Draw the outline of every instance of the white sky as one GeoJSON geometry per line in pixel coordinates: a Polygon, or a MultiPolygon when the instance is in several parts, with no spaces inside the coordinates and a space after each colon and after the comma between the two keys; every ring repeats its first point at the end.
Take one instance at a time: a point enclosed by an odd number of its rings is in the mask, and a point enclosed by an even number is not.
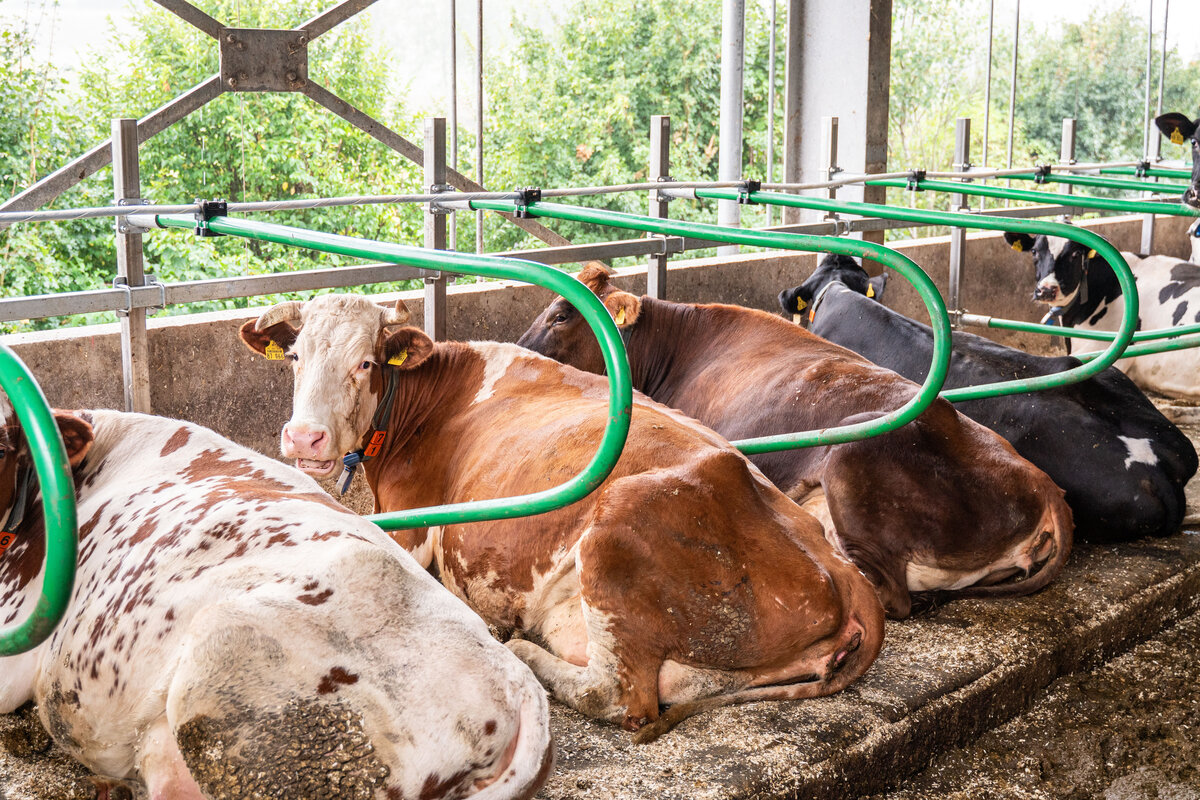
{"type": "MultiPolygon", "coordinates": [[[[379,0],[366,12],[395,57],[395,80],[409,89],[410,100],[427,113],[448,113],[449,57],[449,0],[379,0]]],[[[139,7],[133,0],[60,0],[53,6],[52,0],[0,0],[0,15],[27,17],[38,26],[38,38],[43,55],[62,68],[77,65],[90,49],[103,44],[114,29],[117,35],[128,28],[132,8],[139,7]]],[[[1163,9],[1169,3],[1168,43],[1189,60],[1200,58],[1200,0],[1127,0],[1129,6],[1144,15],[1153,2],[1156,31],[1161,30],[1163,9]]],[[[548,25],[555,15],[579,0],[486,0],[484,40],[485,48],[502,47],[510,41],[509,25],[514,9],[539,24],[548,25]]],[[[472,110],[476,1],[458,0],[459,115],[463,120],[472,110]]],[[[1042,27],[1085,17],[1092,9],[1109,9],[1125,4],[1120,0],[1022,0],[1021,18],[1042,27]]],[[[996,30],[1010,30],[1017,0],[994,0],[996,30]]],[[[149,13],[167,13],[148,3],[149,13]]],[[[987,26],[986,11],[979,24],[987,26]]],[[[781,8],[787,0],[776,0],[781,8]]]]}

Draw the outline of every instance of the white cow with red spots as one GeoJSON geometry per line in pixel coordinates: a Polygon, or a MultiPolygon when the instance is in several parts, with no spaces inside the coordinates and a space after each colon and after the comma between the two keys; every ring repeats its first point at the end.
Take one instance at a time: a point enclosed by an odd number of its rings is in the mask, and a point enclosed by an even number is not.
{"type": "MultiPolygon", "coordinates": [[[[33,651],[0,660],[0,713],[36,699],[41,720],[57,743],[99,776],[103,795],[112,784],[143,785],[151,798],[345,797],[356,798],[530,797],[544,779],[552,762],[546,695],[526,666],[489,635],[485,625],[377,527],[336,505],[309,476],[194,425],[145,415],[93,411],[56,414],[74,469],[81,531],[77,582],[65,617],[51,637],[33,651]]],[[[13,543],[0,557],[0,625],[24,619],[38,600],[45,542],[39,499],[17,491],[30,461],[12,424],[0,451],[0,514],[19,505],[13,543]]]]}

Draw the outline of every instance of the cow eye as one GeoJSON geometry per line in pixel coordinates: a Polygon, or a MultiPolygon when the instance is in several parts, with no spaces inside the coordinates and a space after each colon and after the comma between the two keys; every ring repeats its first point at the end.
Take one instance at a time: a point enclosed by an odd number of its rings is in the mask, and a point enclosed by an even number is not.
{"type": "Polygon", "coordinates": [[[291,352],[285,353],[285,359],[294,362],[298,361],[298,354],[291,352]]]}
{"type": "Polygon", "coordinates": [[[555,317],[552,324],[561,324],[566,322],[568,318],[567,314],[563,313],[558,313],[555,317]]]}
{"type": "Polygon", "coordinates": [[[2,447],[0,447],[0,458],[2,458],[6,457],[7,453],[7,452],[6,448],[2,447]]]}
{"type": "Polygon", "coordinates": [[[369,370],[373,367],[373,362],[369,360],[364,360],[359,366],[359,370],[369,370]]]}

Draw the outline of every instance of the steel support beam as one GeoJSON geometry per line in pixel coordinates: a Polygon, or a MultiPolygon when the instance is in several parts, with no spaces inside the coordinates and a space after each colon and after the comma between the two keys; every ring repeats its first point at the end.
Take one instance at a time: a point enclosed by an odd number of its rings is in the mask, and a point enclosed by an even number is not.
{"type": "Polygon", "coordinates": [[[192,25],[214,39],[219,39],[222,26],[224,25],[200,9],[185,0],[152,0],[157,4],[186,22],[192,25]]]}
{"type": "MultiPolygon", "coordinates": [[[[720,96],[719,157],[718,172],[720,181],[736,181],[742,179],[743,153],[743,129],[745,0],[723,0],[721,83],[720,96]]],[[[718,202],[718,224],[729,227],[740,227],[741,207],[736,201],[722,200],[718,202]]],[[[739,246],[727,244],[717,248],[718,256],[738,253],[739,246]]]]}
{"type": "MultiPolygon", "coordinates": [[[[670,171],[670,117],[666,115],[651,116],[648,179],[653,180],[669,177],[670,171]]],[[[647,294],[657,299],[666,299],[666,287],[668,254],[663,252],[650,256],[647,266],[647,294]]],[[[648,204],[648,215],[655,218],[665,218],[669,216],[669,207],[667,199],[655,192],[650,192],[648,204]]]]}
{"type": "MultiPolygon", "coordinates": [[[[146,325],[146,308],[131,308],[120,317],[120,330],[125,407],[127,411],[147,413],[152,412],[149,376],[149,349],[146,325]]],[[[139,172],[137,120],[127,118],[113,120],[112,153],[115,203],[119,204],[140,202],[140,177],[139,172]]],[[[141,233],[128,232],[125,221],[118,218],[116,222],[117,282],[132,288],[146,285],[141,233]]]]}
{"type": "MultiPolygon", "coordinates": [[[[950,230],[948,301],[948,311],[952,328],[960,328],[962,311],[961,296],[961,283],[966,243],[966,229],[957,227],[950,230]]],[[[953,170],[968,171],[970,167],[970,118],[958,118],[956,122],[953,170]]],[[[952,195],[950,211],[959,212],[969,211],[967,195],[952,195]]]]}
{"type": "MultiPolygon", "coordinates": [[[[446,118],[436,117],[427,119],[425,123],[424,175],[428,191],[433,192],[445,189],[446,171],[446,118]]],[[[424,282],[424,331],[435,341],[446,340],[447,316],[446,276],[442,274],[435,277],[427,277],[424,282]]],[[[426,210],[424,231],[425,247],[444,251],[447,246],[447,221],[445,212],[431,204],[426,210]]]]}
{"type": "MultiPolygon", "coordinates": [[[[803,36],[803,0],[788,0],[786,16],[785,49],[784,124],[783,151],[783,182],[788,183],[800,183],[802,174],[801,159],[802,125],[802,71],[804,53],[803,36]]],[[[785,224],[796,224],[801,221],[803,210],[789,207],[783,210],[782,219],[785,224]]]]}
{"type": "Polygon", "coordinates": [[[297,29],[303,31],[307,34],[308,42],[312,41],[353,16],[359,13],[378,0],[345,0],[345,1],[301,24],[297,29]]]}

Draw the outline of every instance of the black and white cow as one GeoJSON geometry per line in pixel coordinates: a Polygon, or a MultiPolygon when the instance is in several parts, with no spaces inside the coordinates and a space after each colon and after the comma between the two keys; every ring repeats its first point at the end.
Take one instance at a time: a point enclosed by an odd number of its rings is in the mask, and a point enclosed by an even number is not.
{"type": "MultiPolygon", "coordinates": [[[[339,506],[307,475],[195,425],[157,417],[108,411],[57,413],[74,470],[80,528],[77,581],[64,618],[50,638],[31,651],[0,659],[0,714],[33,699],[53,740],[99,776],[104,798],[113,784],[126,784],[151,800],[269,797],[422,798],[526,798],[534,793],[552,766],[547,699],[530,670],[491,636],[483,622],[439,584],[380,528],[339,506]]],[[[16,542],[0,555],[0,626],[25,618],[38,602],[46,537],[37,492],[18,492],[30,459],[14,425],[0,430],[0,509],[16,542]]]]}
{"type": "MultiPolygon", "coordinates": [[[[1124,309],[1124,302],[1116,276],[1108,262],[1088,247],[1064,238],[1007,233],[1003,237],[1015,249],[1032,253],[1036,274],[1035,301],[1050,306],[1063,325],[1088,330],[1117,331],[1124,309]]],[[[1173,257],[1159,255],[1143,256],[1122,252],[1135,277],[1139,303],[1139,331],[1200,323],[1200,266],[1173,257]]],[[[1200,399],[1200,347],[1119,360],[1115,365],[1142,387],[1168,395],[1200,399]]],[[[1087,352],[1105,349],[1107,342],[1077,339],[1071,345],[1073,352],[1087,352]]]]}
{"type": "MultiPolygon", "coordinates": [[[[1093,541],[1167,535],[1177,531],[1184,514],[1184,486],[1198,468],[1195,448],[1121,372],[1111,367],[1088,381],[1045,391],[955,403],[956,409],[1005,437],[1020,454],[1046,472],[1065,491],[1075,519],[1077,537],[1093,541]]],[[[880,284],[868,285],[865,271],[850,257],[829,255],[803,285],[779,294],[784,313],[800,314],[810,322],[810,330],[912,380],[925,380],[932,357],[931,329],[863,296],[870,287],[877,300],[880,284]]],[[[1055,373],[1080,364],[1074,357],[1037,357],[969,333],[954,332],[951,364],[945,387],[950,388],[1055,373]]]]}
{"type": "Polygon", "coordinates": [[[1182,145],[1190,141],[1192,164],[1192,174],[1189,187],[1180,199],[1185,204],[1195,208],[1200,208],[1200,142],[1197,138],[1197,134],[1200,129],[1200,119],[1193,121],[1183,114],[1176,112],[1172,112],[1156,117],[1155,123],[1163,135],[1172,143],[1182,145]]]}

